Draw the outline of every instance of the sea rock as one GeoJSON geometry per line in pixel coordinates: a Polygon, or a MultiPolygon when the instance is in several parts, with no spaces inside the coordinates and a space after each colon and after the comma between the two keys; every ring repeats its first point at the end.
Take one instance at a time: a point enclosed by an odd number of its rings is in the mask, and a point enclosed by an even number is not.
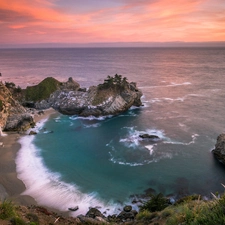
{"type": "Polygon", "coordinates": [[[78,115],[83,117],[94,116],[98,117],[102,116],[111,115],[116,115],[123,112],[127,110],[132,106],[142,106],[141,98],[142,92],[137,88],[136,83],[133,82],[129,83],[126,78],[122,78],[122,76],[116,74],[114,78],[109,76],[104,82],[104,83],[97,86],[92,86],[87,89],[81,88],[79,84],[71,78],[68,79],[68,81],[63,83],[58,81],[53,78],[47,78],[38,84],[32,87],[28,87],[24,92],[27,93],[25,97],[26,101],[22,104],[28,103],[34,105],[36,109],[46,109],[51,107],[63,114],[70,115],[78,115]],[[38,93],[43,91],[42,90],[46,91],[43,93],[38,93]],[[44,96],[49,96],[45,98],[44,96]],[[51,90],[48,88],[51,87],[51,90]]]}
{"type": "Polygon", "coordinates": [[[220,134],[217,138],[217,143],[216,141],[215,149],[212,150],[212,152],[217,159],[222,163],[225,164],[225,134],[220,134]]]}
{"type": "Polygon", "coordinates": [[[103,88],[100,85],[96,86],[91,86],[86,92],[80,91],[63,90],[59,90],[53,93],[47,101],[53,108],[63,114],[72,115],[77,115],[85,117],[92,116],[97,116],[95,117],[110,115],[116,115],[123,112],[127,110],[132,106],[136,106],[138,107],[142,105],[142,103],[140,99],[143,93],[137,88],[135,83],[127,83],[123,87],[117,86],[108,86],[103,88]]]}
{"type": "Polygon", "coordinates": [[[138,136],[141,138],[144,139],[158,139],[160,138],[156,135],[143,134],[138,136]]]}

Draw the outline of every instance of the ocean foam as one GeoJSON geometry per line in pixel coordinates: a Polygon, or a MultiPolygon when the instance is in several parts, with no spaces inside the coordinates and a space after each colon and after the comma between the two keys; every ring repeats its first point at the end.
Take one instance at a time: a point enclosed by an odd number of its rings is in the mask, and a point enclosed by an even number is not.
{"type": "Polygon", "coordinates": [[[152,155],[154,151],[154,146],[156,145],[146,145],[145,148],[147,148],[149,151],[150,155],[152,155]]]}
{"type": "Polygon", "coordinates": [[[173,144],[183,145],[187,146],[195,143],[197,138],[199,135],[197,134],[192,134],[191,138],[193,139],[191,141],[186,143],[187,142],[183,142],[175,141],[170,139],[166,141],[165,141],[162,143],[173,144]]]}
{"type": "Polygon", "coordinates": [[[142,138],[138,137],[143,134],[156,135],[158,136],[160,140],[169,140],[169,139],[165,137],[164,133],[162,130],[150,129],[143,131],[136,130],[136,127],[125,127],[121,128],[127,130],[126,134],[119,138],[119,142],[113,138],[106,146],[112,149],[109,152],[110,158],[109,160],[114,163],[117,164],[129,166],[141,166],[155,162],[157,162],[161,159],[168,158],[172,158],[172,154],[170,153],[162,153],[155,151],[158,144],[157,142],[156,142],[152,144],[151,143],[147,144],[148,140],[143,140],[142,138]],[[128,157],[131,155],[135,155],[135,158],[131,159],[128,157]],[[149,152],[149,156],[146,155],[146,150],[150,151],[149,152]],[[119,144],[120,142],[123,146],[117,145],[119,144]]]}
{"type": "Polygon", "coordinates": [[[93,116],[83,117],[78,116],[74,115],[75,116],[70,116],[69,119],[74,120],[80,119],[83,120],[88,120],[92,121],[93,120],[97,120],[101,121],[105,120],[109,118],[111,118],[114,116],[112,115],[97,117],[93,116]]]}
{"type": "Polygon", "coordinates": [[[139,136],[145,134],[154,135],[158,136],[161,139],[165,139],[165,136],[163,131],[161,130],[152,129],[148,129],[144,131],[141,131],[135,130],[135,127],[125,127],[122,129],[127,129],[128,133],[125,137],[120,139],[119,142],[125,143],[124,144],[125,146],[131,148],[135,148],[139,146],[141,144],[140,141],[143,141],[143,139],[139,136]]]}
{"type": "Polygon", "coordinates": [[[181,86],[186,85],[190,85],[193,83],[189,82],[177,83],[171,82],[170,84],[166,85],[152,86],[148,86],[138,87],[141,89],[151,89],[155,88],[170,87],[181,86]]]}
{"type": "MultiPolygon", "coordinates": [[[[31,196],[36,200],[38,204],[55,208],[61,211],[68,211],[69,207],[79,206],[79,210],[75,212],[71,212],[71,216],[75,216],[79,214],[84,214],[88,211],[89,207],[99,206],[102,210],[111,209],[106,212],[110,214],[115,213],[120,206],[112,203],[105,203],[98,199],[98,194],[94,192],[92,193],[82,193],[76,185],[63,182],[60,174],[51,172],[45,165],[40,155],[41,150],[35,147],[33,143],[35,136],[30,136],[25,136],[20,139],[21,148],[18,153],[16,159],[16,167],[18,178],[22,180],[26,186],[26,190],[22,194],[31,196]]],[[[37,130],[43,126],[40,125],[37,130]]]]}

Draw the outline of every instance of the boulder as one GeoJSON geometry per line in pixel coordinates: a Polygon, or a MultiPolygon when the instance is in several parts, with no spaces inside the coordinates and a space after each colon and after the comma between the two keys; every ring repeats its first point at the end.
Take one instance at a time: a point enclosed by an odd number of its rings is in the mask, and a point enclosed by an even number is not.
{"type": "Polygon", "coordinates": [[[36,135],[38,133],[32,130],[29,132],[29,135],[36,135]]]}
{"type": "Polygon", "coordinates": [[[126,205],[123,209],[123,211],[128,212],[130,212],[132,210],[132,206],[128,205],[126,205]]]}
{"type": "Polygon", "coordinates": [[[131,221],[135,219],[135,218],[138,213],[136,210],[132,210],[128,212],[127,212],[123,210],[117,217],[117,219],[123,222],[127,221],[131,221]]]}
{"type": "Polygon", "coordinates": [[[216,141],[215,149],[212,150],[212,152],[217,159],[222,163],[225,164],[225,134],[220,134],[217,138],[217,143],[216,141]]]}
{"type": "Polygon", "coordinates": [[[94,218],[99,217],[104,218],[104,216],[98,209],[94,208],[90,208],[86,215],[86,217],[94,218]]]}

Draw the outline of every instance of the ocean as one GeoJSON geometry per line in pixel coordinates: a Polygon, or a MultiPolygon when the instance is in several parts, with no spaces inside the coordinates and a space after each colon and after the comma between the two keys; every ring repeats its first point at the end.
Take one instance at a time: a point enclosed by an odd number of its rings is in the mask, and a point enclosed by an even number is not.
{"type": "Polygon", "coordinates": [[[225,167],[215,159],[211,152],[215,145],[217,136],[225,131],[225,121],[224,117],[225,105],[224,99],[225,75],[225,48],[85,48],[63,49],[0,49],[0,71],[2,75],[1,80],[14,83],[22,87],[36,84],[45,78],[51,76],[64,82],[70,77],[79,82],[83,88],[102,83],[108,75],[113,76],[117,73],[136,83],[143,93],[142,101],[144,106],[137,108],[133,107],[122,115],[97,118],[92,117],[84,118],[56,114],[37,125],[38,135],[34,136],[26,136],[20,139],[21,147],[16,159],[18,177],[26,184],[26,190],[23,194],[31,195],[39,204],[52,207],[66,212],[69,207],[79,206],[79,210],[70,214],[73,216],[86,213],[89,207],[97,207],[107,214],[117,212],[126,204],[133,204],[137,196],[144,194],[146,190],[171,196],[175,199],[185,195],[200,194],[210,199],[211,193],[225,191],[221,184],[225,184],[225,167]],[[160,136],[160,141],[153,142],[140,140],[139,135],[146,133],[160,136]]]}

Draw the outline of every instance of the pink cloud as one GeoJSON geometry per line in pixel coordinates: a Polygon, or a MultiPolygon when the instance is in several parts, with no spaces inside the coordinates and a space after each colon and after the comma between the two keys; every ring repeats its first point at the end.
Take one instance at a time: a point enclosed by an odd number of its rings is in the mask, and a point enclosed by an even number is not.
{"type": "Polygon", "coordinates": [[[77,8],[74,12],[75,2],[70,10],[66,11],[66,8],[60,8],[55,0],[32,0],[34,1],[26,0],[10,0],[11,1],[0,2],[0,20],[1,32],[7,36],[4,41],[15,41],[20,42],[24,41],[41,42],[52,42],[54,37],[54,42],[111,42],[142,41],[146,42],[157,41],[225,41],[225,17],[224,13],[225,7],[223,0],[192,0],[188,1],[184,0],[142,0],[138,1],[132,0],[114,0],[117,4],[113,7],[106,7],[99,9],[88,7],[87,11],[80,12],[77,8]],[[30,40],[26,40],[28,36],[30,40]]]}

